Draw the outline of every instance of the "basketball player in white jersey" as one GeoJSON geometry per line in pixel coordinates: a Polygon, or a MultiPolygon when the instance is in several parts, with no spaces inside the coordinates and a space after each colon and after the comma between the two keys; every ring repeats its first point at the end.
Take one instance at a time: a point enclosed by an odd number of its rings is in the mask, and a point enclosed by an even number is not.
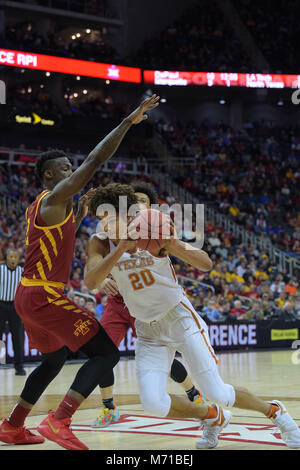
{"type": "MultiPolygon", "coordinates": [[[[135,325],[137,335],[136,358],[136,370],[141,402],[145,410],[153,415],[170,418],[196,418],[204,428],[202,438],[195,443],[197,448],[214,448],[218,443],[218,436],[231,419],[231,413],[221,407],[233,407],[257,411],[269,418],[280,429],[282,438],[288,447],[295,448],[300,447],[300,430],[280,401],[265,402],[244,388],[223,383],[217,368],[217,359],[209,341],[207,326],[203,320],[196,312],[176,279],[173,267],[167,254],[173,255],[203,271],[209,271],[212,267],[212,262],[205,251],[197,249],[187,249],[187,244],[174,237],[166,241],[162,257],[159,250],[154,253],[137,249],[136,243],[121,232],[120,221],[129,225],[130,219],[127,214],[119,213],[119,196],[126,196],[128,207],[138,203],[133,189],[129,185],[111,184],[104,187],[99,187],[91,201],[90,208],[98,216],[101,212],[100,205],[111,204],[118,214],[114,238],[102,240],[95,235],[88,242],[88,259],[85,271],[85,283],[92,290],[101,284],[110,272],[132,316],[136,318],[135,325]],[[212,405],[204,403],[199,406],[190,401],[185,397],[170,395],[166,391],[169,372],[176,351],[180,352],[190,369],[191,375],[208,399],[216,403],[212,405]]],[[[99,216],[103,230],[109,235],[111,231],[109,216],[99,216]]]]}
{"type": "MultiPolygon", "coordinates": [[[[119,292],[115,281],[110,275],[100,287],[108,296],[107,303],[100,320],[100,323],[118,348],[129,328],[132,328],[132,334],[136,339],[136,334],[134,324],[134,319],[130,314],[119,292]]],[[[100,384],[103,407],[99,415],[90,425],[94,428],[99,428],[106,427],[116,422],[120,419],[120,412],[113,398],[114,374],[113,369],[109,373],[104,376],[100,384]]],[[[206,398],[197,390],[183,364],[175,358],[172,364],[169,376],[182,387],[190,401],[197,403],[202,403],[206,398]]],[[[143,181],[137,181],[133,186],[136,196],[137,196],[140,209],[148,209],[152,206],[158,205],[158,197],[153,186],[143,181]]]]}

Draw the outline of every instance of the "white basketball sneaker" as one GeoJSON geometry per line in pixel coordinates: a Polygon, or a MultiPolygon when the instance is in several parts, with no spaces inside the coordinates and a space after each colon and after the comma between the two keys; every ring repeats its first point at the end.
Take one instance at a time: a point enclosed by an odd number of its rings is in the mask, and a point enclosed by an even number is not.
{"type": "Polygon", "coordinates": [[[217,410],[217,417],[209,419],[201,420],[199,425],[203,426],[203,431],[202,438],[194,443],[197,449],[212,449],[218,445],[218,437],[221,432],[229,423],[231,419],[232,415],[230,411],[224,410],[216,404],[214,404],[217,410]]]}
{"type": "Polygon", "coordinates": [[[281,434],[282,440],[286,443],[287,447],[292,448],[300,448],[300,430],[295,421],[291,417],[287,411],[285,407],[280,401],[275,400],[268,403],[276,405],[280,408],[275,414],[275,417],[270,418],[273,423],[277,426],[281,434]]]}

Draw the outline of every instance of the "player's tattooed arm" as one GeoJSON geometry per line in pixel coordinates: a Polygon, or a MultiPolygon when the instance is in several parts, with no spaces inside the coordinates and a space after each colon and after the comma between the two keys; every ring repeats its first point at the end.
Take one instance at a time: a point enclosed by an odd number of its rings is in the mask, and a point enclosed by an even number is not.
{"type": "Polygon", "coordinates": [[[155,108],[159,105],[159,96],[154,94],[149,98],[145,99],[128,117],[126,117],[120,125],[100,142],[89,155],[86,161],[92,161],[94,165],[98,168],[110,158],[116,151],[128,130],[134,124],[138,124],[148,118],[148,115],[144,113],[155,108]]]}
{"type": "Polygon", "coordinates": [[[110,159],[117,150],[128,131],[133,124],[138,124],[148,118],[146,112],[156,108],[159,104],[159,96],[153,95],[145,100],[98,144],[90,153],[83,163],[77,168],[71,176],[58,183],[47,199],[52,204],[62,204],[66,202],[81,191],[93,177],[95,173],[106,161],[110,159]]]}

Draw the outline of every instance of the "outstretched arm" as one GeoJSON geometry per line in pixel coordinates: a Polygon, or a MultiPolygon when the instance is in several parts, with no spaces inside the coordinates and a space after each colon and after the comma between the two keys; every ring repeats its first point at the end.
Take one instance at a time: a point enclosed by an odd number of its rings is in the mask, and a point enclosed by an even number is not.
{"type": "Polygon", "coordinates": [[[126,134],[133,124],[137,124],[143,121],[149,117],[144,113],[158,107],[159,96],[155,95],[143,101],[138,108],[127,117],[96,146],[90,153],[86,159],[78,169],[69,177],[58,183],[47,197],[47,204],[51,205],[64,203],[78,193],[91,179],[95,173],[107,160],[111,158],[118,148],[126,134]]]}

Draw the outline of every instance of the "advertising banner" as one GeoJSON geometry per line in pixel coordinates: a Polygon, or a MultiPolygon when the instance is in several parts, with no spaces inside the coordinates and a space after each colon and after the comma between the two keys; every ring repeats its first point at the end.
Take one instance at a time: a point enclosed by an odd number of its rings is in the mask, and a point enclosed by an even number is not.
{"type": "Polygon", "coordinates": [[[293,88],[297,89],[300,88],[300,75],[273,74],[251,73],[221,72],[202,72],[180,71],[171,71],[143,70],[143,76],[144,82],[148,84],[171,86],[207,86],[212,87],[217,86],[255,88],[263,88],[276,89],[293,88]]]}
{"type": "MultiPolygon", "coordinates": [[[[300,320],[289,322],[278,320],[263,320],[254,322],[241,322],[243,321],[213,323],[207,322],[211,343],[215,351],[228,351],[266,349],[293,348],[293,344],[300,338],[300,320]]],[[[135,356],[136,338],[133,337],[131,327],[120,345],[119,349],[121,356],[135,356]]],[[[6,363],[13,363],[14,356],[11,333],[3,334],[2,341],[2,350],[6,349],[6,363]]],[[[35,349],[30,350],[28,344],[28,339],[25,332],[24,351],[24,362],[35,362],[41,359],[40,353],[35,349]]],[[[69,359],[83,358],[79,353],[73,353],[69,352],[69,359]]],[[[2,351],[2,364],[4,361],[4,351],[2,351]]]]}
{"type": "Polygon", "coordinates": [[[69,74],[119,81],[135,83],[141,83],[141,69],[137,68],[116,65],[61,57],[39,54],[28,52],[0,49],[0,65],[19,67],[25,69],[32,69],[69,74]]]}

